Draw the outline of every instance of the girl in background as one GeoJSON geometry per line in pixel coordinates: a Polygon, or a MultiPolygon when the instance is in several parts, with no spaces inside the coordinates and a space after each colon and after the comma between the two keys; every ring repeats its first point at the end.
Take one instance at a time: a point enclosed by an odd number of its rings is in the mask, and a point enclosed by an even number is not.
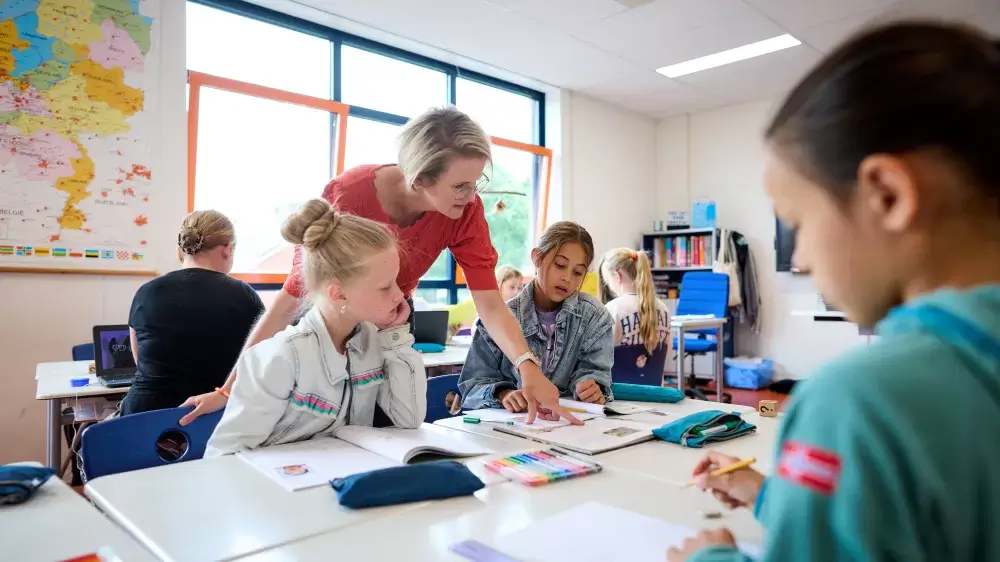
{"type": "MultiPolygon", "coordinates": [[[[983,34],[966,28],[932,23],[897,23],[861,33],[827,55],[791,92],[766,130],[764,183],[779,218],[796,230],[795,266],[810,272],[821,295],[861,326],[875,325],[879,338],[836,359],[797,385],[779,437],[776,469],[769,478],[749,468],[714,478],[710,472],[736,459],[712,452],[695,469],[697,484],[729,506],[751,508],[767,531],[759,561],[853,561],[964,562],[1000,560],[1000,451],[993,436],[1000,425],[1000,152],[1000,49],[983,34]]],[[[732,534],[724,530],[704,531],[667,555],[670,561],[723,562],[750,560],[736,549],[732,534]]]]}
{"type": "Polygon", "coordinates": [[[244,351],[237,365],[238,373],[224,414],[207,445],[206,457],[329,435],[342,425],[372,425],[376,403],[398,428],[416,428],[423,422],[426,412],[426,376],[421,358],[412,347],[413,339],[406,321],[410,311],[396,282],[400,265],[395,240],[383,226],[366,219],[336,213],[328,202],[318,199],[309,201],[281,227],[285,240],[302,247],[304,280],[313,306],[298,324],[244,351]]]}
{"type": "Polygon", "coordinates": [[[513,298],[523,290],[524,286],[524,277],[522,273],[511,265],[503,265],[496,269],[496,277],[502,299],[506,302],[513,298]]]}
{"type": "Polygon", "coordinates": [[[669,342],[669,312],[666,304],[656,298],[649,259],[646,253],[626,248],[619,248],[606,253],[599,267],[600,294],[614,321],[614,345],[644,345],[651,356],[660,343],[669,342]]]}
{"type": "MultiPolygon", "coordinates": [[[[533,281],[507,304],[519,323],[535,360],[540,362],[542,372],[559,390],[561,396],[583,401],[602,404],[611,399],[611,368],[613,360],[612,323],[610,315],[597,298],[578,292],[595,254],[591,236],[583,227],[573,222],[564,221],[552,224],[540,238],[531,255],[536,271],[533,281]]],[[[514,412],[525,412],[529,403],[521,391],[517,367],[508,360],[480,321],[459,381],[464,409],[501,408],[514,412]]]]}
{"type": "Polygon", "coordinates": [[[122,415],[175,407],[191,395],[208,392],[224,383],[239,356],[248,335],[265,308],[258,294],[247,284],[228,275],[234,263],[235,237],[232,222],[224,215],[214,210],[194,211],[183,220],[177,239],[177,255],[182,267],[145,283],[134,296],[129,315],[131,350],[137,365],[137,371],[130,389],[121,404],[122,415]]]}

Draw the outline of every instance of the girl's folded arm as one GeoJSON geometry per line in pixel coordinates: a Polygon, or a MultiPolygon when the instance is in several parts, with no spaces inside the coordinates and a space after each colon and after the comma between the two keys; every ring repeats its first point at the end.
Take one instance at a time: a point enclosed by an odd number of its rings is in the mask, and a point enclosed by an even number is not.
{"type": "Polygon", "coordinates": [[[580,348],[580,352],[577,358],[576,365],[570,384],[570,389],[574,394],[574,399],[579,399],[575,392],[576,386],[579,382],[588,379],[593,379],[601,388],[606,400],[612,400],[611,385],[611,370],[614,358],[613,321],[607,311],[602,308],[591,322],[583,327],[587,334],[580,348]]]}
{"type": "Polygon", "coordinates": [[[379,331],[380,350],[384,359],[385,382],[378,387],[377,403],[393,422],[395,427],[406,428],[418,428],[426,417],[427,403],[427,381],[425,368],[421,357],[412,347],[414,339],[406,325],[379,331]]]}
{"type": "Polygon", "coordinates": [[[234,383],[226,409],[207,445],[205,456],[215,456],[253,449],[260,446],[270,435],[286,410],[296,377],[295,368],[294,348],[273,340],[245,351],[236,365],[240,375],[234,383]]]}

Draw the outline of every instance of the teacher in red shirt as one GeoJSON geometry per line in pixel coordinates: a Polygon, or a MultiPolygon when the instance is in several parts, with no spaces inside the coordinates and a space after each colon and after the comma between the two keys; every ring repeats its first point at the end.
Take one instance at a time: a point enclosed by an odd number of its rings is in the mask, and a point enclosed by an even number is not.
{"type": "MultiPolygon", "coordinates": [[[[580,423],[560,407],[558,389],[542,374],[537,357],[530,352],[519,325],[501,297],[495,277],[497,254],[491,242],[482,201],[477,193],[486,165],[491,162],[490,140],[480,126],[466,114],[452,107],[431,110],[406,123],[399,136],[399,163],[394,165],[362,165],[346,171],[326,185],[322,196],[339,211],[384,223],[397,237],[401,263],[397,283],[404,294],[411,296],[419,281],[445,248],[449,249],[463,270],[481,321],[504,353],[518,369],[522,382],[521,387],[529,405],[529,424],[539,413],[549,418],[560,416],[580,423]]],[[[300,267],[300,254],[297,248],[292,270],[283,287],[249,336],[246,347],[271,337],[289,325],[298,309],[304,292],[300,267]]],[[[227,398],[221,391],[191,397],[184,405],[196,408],[180,421],[184,426],[200,415],[224,408],[227,398]]],[[[226,382],[224,390],[227,394],[237,375],[235,370],[226,382]]]]}

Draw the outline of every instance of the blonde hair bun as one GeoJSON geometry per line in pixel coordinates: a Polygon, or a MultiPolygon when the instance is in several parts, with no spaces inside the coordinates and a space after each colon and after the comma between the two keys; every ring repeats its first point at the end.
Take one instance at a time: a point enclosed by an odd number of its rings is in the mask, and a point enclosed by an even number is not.
{"type": "Polygon", "coordinates": [[[186,227],[181,230],[178,236],[178,245],[184,254],[192,255],[196,254],[204,246],[204,237],[196,228],[186,227]]]}
{"type": "Polygon", "coordinates": [[[336,228],[339,220],[332,206],[326,201],[322,199],[312,199],[304,204],[299,210],[288,217],[283,224],[281,230],[282,237],[287,241],[296,245],[300,245],[306,250],[311,251],[320,247],[330,239],[336,228]]]}
{"type": "Polygon", "coordinates": [[[182,223],[177,240],[178,246],[184,254],[192,256],[202,251],[207,251],[221,245],[228,245],[233,243],[235,239],[233,226],[230,220],[220,212],[213,210],[194,211],[186,217],[182,223]]]}

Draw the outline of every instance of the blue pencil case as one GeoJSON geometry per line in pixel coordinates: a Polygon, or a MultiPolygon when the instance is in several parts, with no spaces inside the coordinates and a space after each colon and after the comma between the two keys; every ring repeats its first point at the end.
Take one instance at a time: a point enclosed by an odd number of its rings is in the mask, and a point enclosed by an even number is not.
{"type": "Polygon", "coordinates": [[[446,346],[440,344],[430,343],[414,343],[413,346],[414,349],[421,353],[438,353],[446,351],[446,346]]]}
{"type": "Polygon", "coordinates": [[[331,485],[338,495],[340,505],[354,509],[400,504],[470,495],[484,487],[484,483],[463,464],[453,461],[440,461],[413,465],[387,468],[353,475],[331,481],[331,485]]]}
{"type": "Polygon", "coordinates": [[[616,400],[626,400],[648,402],[673,403],[678,402],[684,398],[684,394],[676,388],[656,386],[619,383],[613,383],[611,386],[612,394],[616,400]]]}
{"type": "Polygon", "coordinates": [[[0,505],[14,505],[22,503],[30,499],[45,482],[55,474],[55,470],[48,467],[39,467],[24,465],[6,465],[0,467],[0,505]]]}
{"type": "Polygon", "coordinates": [[[709,410],[686,416],[652,431],[655,436],[665,441],[680,444],[687,447],[699,448],[708,443],[730,440],[756,431],[756,426],[743,420],[740,414],[733,412],[725,412],[718,410],[709,410]]]}

